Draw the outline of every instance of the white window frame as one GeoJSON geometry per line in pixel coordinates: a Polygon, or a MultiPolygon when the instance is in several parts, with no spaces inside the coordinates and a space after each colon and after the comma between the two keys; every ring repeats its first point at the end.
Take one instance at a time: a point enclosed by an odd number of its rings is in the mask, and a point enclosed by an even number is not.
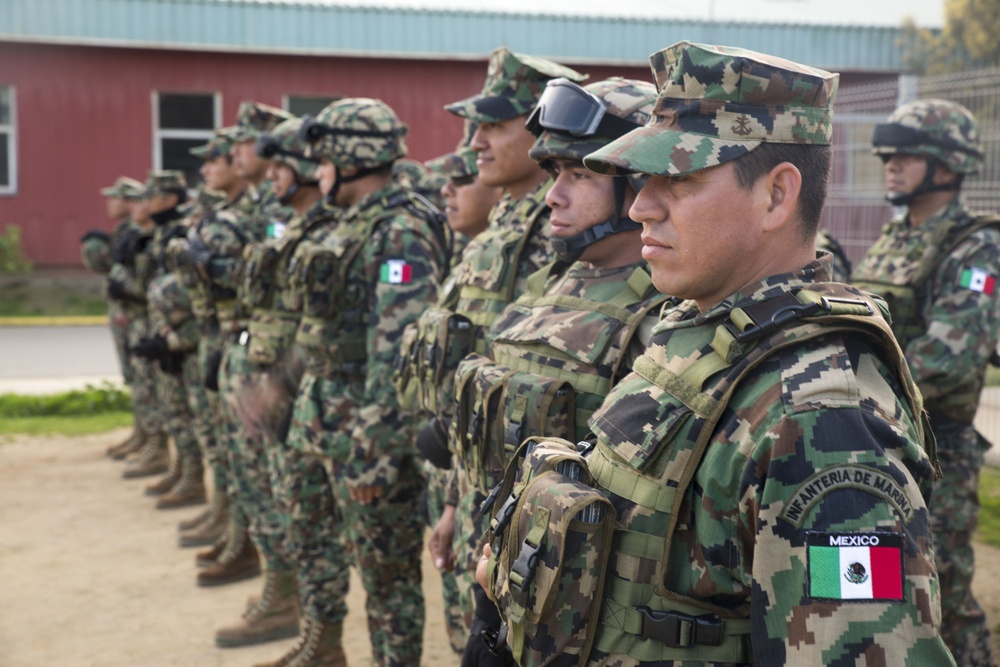
{"type": "Polygon", "coordinates": [[[8,134],[8,152],[7,157],[8,163],[9,185],[0,184],[0,195],[16,195],[18,190],[17,137],[17,116],[16,87],[12,84],[0,84],[1,87],[9,90],[10,120],[9,124],[0,124],[0,133],[8,134]]]}
{"type": "Polygon", "coordinates": [[[222,97],[220,92],[166,90],[162,91],[154,90],[151,95],[152,120],[153,124],[153,165],[155,170],[162,170],[162,147],[161,143],[163,139],[195,139],[208,141],[215,135],[215,129],[221,127],[221,117],[222,97]],[[198,95],[213,96],[213,129],[208,130],[160,129],[159,100],[161,94],[172,95],[198,95]]]}
{"type": "Polygon", "coordinates": [[[332,101],[337,101],[346,98],[342,95],[338,96],[334,95],[321,95],[289,94],[287,93],[282,96],[282,109],[291,113],[293,112],[290,109],[292,98],[303,99],[325,99],[329,98],[332,101]]]}

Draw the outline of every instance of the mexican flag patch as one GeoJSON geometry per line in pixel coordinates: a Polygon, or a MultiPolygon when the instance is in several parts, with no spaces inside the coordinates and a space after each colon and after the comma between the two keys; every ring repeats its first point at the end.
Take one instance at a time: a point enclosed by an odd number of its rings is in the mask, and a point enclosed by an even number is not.
{"type": "Polygon", "coordinates": [[[276,220],[271,222],[267,226],[267,238],[272,239],[278,239],[283,237],[286,229],[286,224],[276,220]]]}
{"type": "Polygon", "coordinates": [[[406,284],[412,282],[412,266],[403,260],[389,260],[381,266],[380,273],[380,281],[384,283],[397,284],[406,284]]]}
{"type": "Polygon", "coordinates": [[[815,599],[842,600],[866,600],[899,601],[903,599],[902,535],[888,533],[808,533],[807,540],[808,550],[809,596],[815,599]]]}
{"type": "Polygon", "coordinates": [[[960,286],[971,290],[989,295],[993,294],[995,286],[995,277],[982,269],[974,268],[963,270],[960,279],[960,286]]]}

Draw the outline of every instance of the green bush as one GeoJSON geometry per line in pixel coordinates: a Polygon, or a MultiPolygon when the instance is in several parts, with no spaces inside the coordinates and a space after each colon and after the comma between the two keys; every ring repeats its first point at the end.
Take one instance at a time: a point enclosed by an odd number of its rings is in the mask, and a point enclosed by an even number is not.
{"type": "Polygon", "coordinates": [[[21,243],[21,229],[16,225],[8,225],[3,233],[0,233],[0,273],[9,273],[13,274],[29,272],[32,268],[32,263],[25,257],[21,243]]]}
{"type": "Polygon", "coordinates": [[[60,416],[80,416],[106,413],[131,411],[131,398],[128,392],[107,382],[98,387],[89,385],[83,390],[75,390],[52,395],[34,396],[15,394],[0,394],[0,419],[60,416]]]}

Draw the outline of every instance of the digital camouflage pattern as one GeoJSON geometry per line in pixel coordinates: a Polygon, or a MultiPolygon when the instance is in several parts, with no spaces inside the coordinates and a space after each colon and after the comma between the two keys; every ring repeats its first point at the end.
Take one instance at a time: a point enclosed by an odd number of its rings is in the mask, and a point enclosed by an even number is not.
{"type": "Polygon", "coordinates": [[[548,80],[563,77],[578,83],[587,79],[586,75],[547,59],[513,52],[506,47],[499,47],[490,54],[486,79],[482,90],[479,94],[445,106],[446,111],[477,123],[498,122],[529,113],[535,106],[548,80]]]}
{"type": "Polygon", "coordinates": [[[405,139],[409,129],[399,119],[395,111],[381,100],[366,98],[347,98],[333,102],[322,110],[315,119],[307,119],[303,126],[303,133],[310,144],[309,155],[318,158],[326,158],[338,167],[365,170],[381,167],[407,155],[407,145],[405,139]]]}
{"type": "Polygon", "coordinates": [[[121,176],[116,180],[112,186],[106,187],[100,190],[101,195],[108,197],[128,198],[133,197],[138,193],[144,189],[143,183],[134,179],[125,176],[121,176]]]}
{"type": "Polygon", "coordinates": [[[236,125],[226,129],[225,134],[232,142],[240,142],[252,140],[256,140],[260,134],[270,132],[280,123],[295,117],[287,111],[263,103],[250,101],[242,101],[237,112],[236,125]]]}
{"type": "Polygon", "coordinates": [[[873,142],[873,153],[880,155],[891,155],[897,153],[919,155],[938,160],[953,172],[960,174],[972,174],[978,171],[982,163],[983,155],[980,137],[974,118],[969,110],[960,104],[952,101],[939,99],[925,99],[910,102],[899,107],[889,116],[887,123],[876,127],[873,142]]]}
{"type": "Polygon", "coordinates": [[[86,269],[94,273],[107,274],[114,263],[112,255],[112,236],[107,232],[100,229],[95,229],[87,232],[81,237],[81,259],[86,269]]]}
{"type": "Polygon", "coordinates": [[[315,182],[319,179],[317,172],[319,164],[318,158],[306,156],[307,146],[299,137],[299,132],[303,122],[301,118],[293,118],[282,122],[269,132],[261,134],[257,140],[257,153],[260,157],[287,165],[305,182],[315,182]]]}
{"type": "Polygon", "coordinates": [[[444,199],[441,190],[447,179],[439,173],[430,169],[418,161],[408,158],[399,158],[393,164],[393,176],[403,188],[414,192],[425,198],[439,210],[444,210],[444,199]]]}
{"type": "Polygon", "coordinates": [[[229,155],[233,145],[233,138],[236,128],[233,126],[218,129],[208,143],[188,149],[189,153],[205,161],[229,155]]]}
{"type": "Polygon", "coordinates": [[[434,159],[433,164],[428,163],[428,167],[449,178],[459,178],[478,175],[477,152],[467,147],[434,159]]]}
{"type": "Polygon", "coordinates": [[[146,197],[154,195],[166,195],[186,191],[187,186],[186,179],[182,171],[174,170],[165,170],[155,171],[150,171],[142,194],[146,197]]]}
{"type": "Polygon", "coordinates": [[[831,280],[835,282],[849,283],[850,281],[852,266],[842,245],[827,231],[823,229],[819,229],[816,234],[815,239],[815,245],[817,252],[822,251],[830,254],[831,260],[831,280]]]}
{"type": "Polygon", "coordinates": [[[613,175],[637,172],[646,174],[681,175],[734,160],[766,142],[829,145],[832,132],[832,109],[840,75],[791,62],[783,59],[738,48],[698,44],[682,41],[652,55],[649,62],[660,94],[648,125],[631,132],[585,158],[585,165],[595,172],[613,175]]]}
{"type": "Polygon", "coordinates": [[[953,661],[939,635],[940,611],[927,504],[935,468],[924,450],[920,400],[879,306],[847,286],[817,283],[829,277],[825,257],[793,273],[771,276],[728,297],[703,314],[689,301],[664,314],[647,349],[591,421],[598,447],[587,457],[589,471],[610,497],[617,517],[615,543],[607,568],[604,606],[588,664],[647,665],[823,664],[952,665],[953,661]],[[893,592],[851,600],[818,591],[820,581],[843,579],[840,566],[825,572],[808,545],[868,541],[873,535],[891,550],[893,592]],[[752,332],[781,302],[822,304],[820,294],[841,299],[829,317],[792,321],[772,334],[738,344],[733,332],[752,332]],[[644,625],[642,607],[680,612],[673,627],[668,615],[644,625]],[[709,627],[692,630],[693,618],[709,612],[702,619],[719,633],[720,644],[708,639],[709,627]],[[667,645],[673,628],[678,646],[667,645]]]}
{"type": "Polygon", "coordinates": [[[978,479],[988,444],[972,426],[984,383],[986,369],[1000,334],[1000,295],[995,290],[963,285],[963,275],[976,270],[991,280],[1000,275],[1000,231],[995,227],[980,228],[955,246],[955,240],[976,225],[959,198],[918,226],[909,225],[905,216],[892,221],[853,272],[854,283],[885,296],[892,310],[893,328],[925,400],[934,431],[942,477],[935,484],[930,513],[936,537],[936,561],[942,590],[943,635],[960,665],[993,665],[986,616],[971,592],[974,567],[972,540],[978,521],[978,479]]]}
{"type": "Polygon", "coordinates": [[[347,537],[368,598],[367,606],[374,661],[380,665],[417,665],[420,661],[424,612],[419,563],[422,549],[423,518],[413,509],[424,485],[415,461],[414,419],[400,409],[391,380],[403,330],[435,298],[438,281],[446,269],[445,249],[439,245],[437,233],[415,212],[395,181],[343,211],[337,226],[321,243],[339,261],[329,264],[324,253],[311,253],[316,261],[305,263],[307,296],[298,338],[311,358],[297,396],[287,446],[325,458],[330,468],[339,513],[326,516],[339,522],[329,530],[347,537]],[[350,488],[374,485],[383,487],[383,501],[365,506],[350,498],[350,488]],[[402,262],[409,268],[396,274],[385,269],[391,260],[402,262]]]}

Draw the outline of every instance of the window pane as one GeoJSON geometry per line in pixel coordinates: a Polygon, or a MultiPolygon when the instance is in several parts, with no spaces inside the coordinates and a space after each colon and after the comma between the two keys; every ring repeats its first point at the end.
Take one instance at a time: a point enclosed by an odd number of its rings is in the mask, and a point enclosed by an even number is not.
{"type": "Polygon", "coordinates": [[[187,179],[187,183],[190,188],[195,187],[200,180],[199,170],[202,164],[202,160],[190,154],[188,149],[205,144],[205,139],[161,139],[162,169],[175,169],[184,171],[187,179]]]}
{"type": "Polygon", "coordinates": [[[10,106],[11,88],[8,86],[0,86],[0,125],[9,125],[11,121],[11,111],[10,106]]]}
{"type": "Polygon", "coordinates": [[[178,94],[161,94],[159,96],[159,116],[161,129],[214,129],[214,96],[210,94],[206,95],[178,94]]]}
{"type": "Polygon", "coordinates": [[[9,135],[6,133],[0,133],[0,187],[6,187],[10,186],[10,165],[9,161],[11,156],[8,154],[9,142],[9,135]]]}
{"type": "Polygon", "coordinates": [[[307,114],[315,117],[320,111],[332,102],[343,98],[338,96],[332,97],[298,97],[288,96],[288,111],[294,115],[298,116],[302,116],[307,114]]]}

